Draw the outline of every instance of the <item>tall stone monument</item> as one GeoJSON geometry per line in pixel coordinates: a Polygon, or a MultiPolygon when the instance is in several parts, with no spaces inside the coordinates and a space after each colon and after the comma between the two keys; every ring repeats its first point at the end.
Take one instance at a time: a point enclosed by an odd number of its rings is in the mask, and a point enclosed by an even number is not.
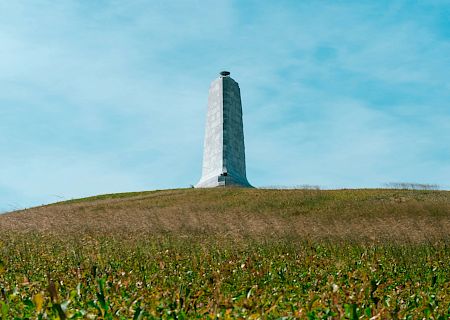
{"type": "Polygon", "coordinates": [[[202,175],[201,179],[195,187],[200,188],[233,186],[238,187],[252,187],[246,179],[245,153],[240,89],[238,83],[229,76],[230,72],[226,71],[222,71],[219,77],[212,82],[209,90],[208,105],[205,136],[202,175]]]}

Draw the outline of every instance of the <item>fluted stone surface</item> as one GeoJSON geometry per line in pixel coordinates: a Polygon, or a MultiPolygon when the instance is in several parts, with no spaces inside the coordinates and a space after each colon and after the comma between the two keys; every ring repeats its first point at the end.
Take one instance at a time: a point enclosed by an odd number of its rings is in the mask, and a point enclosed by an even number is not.
{"type": "Polygon", "coordinates": [[[209,90],[208,106],[205,135],[202,173],[202,177],[196,187],[201,188],[227,186],[251,187],[246,177],[245,154],[241,101],[239,84],[230,77],[228,72],[222,72],[220,77],[216,79],[212,82],[209,90]]]}

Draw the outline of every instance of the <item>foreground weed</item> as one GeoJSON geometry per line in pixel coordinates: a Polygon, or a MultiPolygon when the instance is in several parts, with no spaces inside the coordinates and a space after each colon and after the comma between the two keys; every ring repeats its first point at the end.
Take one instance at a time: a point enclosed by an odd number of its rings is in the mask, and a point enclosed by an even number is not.
{"type": "Polygon", "coordinates": [[[82,319],[121,319],[260,318],[275,319],[282,318],[328,319],[333,318],[355,319],[396,318],[402,319],[417,318],[446,319],[450,317],[450,285],[449,280],[450,252],[445,242],[429,245],[376,245],[317,243],[278,241],[259,241],[245,240],[239,243],[227,240],[190,238],[183,241],[166,238],[157,238],[135,241],[107,238],[65,239],[22,234],[8,236],[0,252],[0,319],[82,319]]]}

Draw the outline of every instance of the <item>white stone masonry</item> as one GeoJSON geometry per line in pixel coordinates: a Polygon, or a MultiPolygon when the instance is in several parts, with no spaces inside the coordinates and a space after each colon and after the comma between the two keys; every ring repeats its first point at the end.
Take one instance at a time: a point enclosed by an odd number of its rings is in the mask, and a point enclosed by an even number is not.
{"type": "Polygon", "coordinates": [[[202,176],[195,188],[222,187],[226,186],[247,187],[251,187],[246,177],[245,154],[241,101],[239,85],[229,76],[230,72],[222,71],[219,77],[212,82],[209,90],[208,105],[204,145],[202,176]]]}

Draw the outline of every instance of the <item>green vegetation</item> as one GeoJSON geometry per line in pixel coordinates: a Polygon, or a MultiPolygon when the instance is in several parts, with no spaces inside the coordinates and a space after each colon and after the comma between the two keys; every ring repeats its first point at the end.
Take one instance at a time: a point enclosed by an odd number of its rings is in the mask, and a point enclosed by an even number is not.
{"type": "Polygon", "coordinates": [[[448,319],[450,315],[450,193],[438,191],[390,190],[253,190],[231,189],[193,190],[187,189],[103,196],[46,206],[0,216],[0,319],[159,319],[224,318],[277,319],[282,318],[327,319],[334,318],[357,319],[448,319]]]}

